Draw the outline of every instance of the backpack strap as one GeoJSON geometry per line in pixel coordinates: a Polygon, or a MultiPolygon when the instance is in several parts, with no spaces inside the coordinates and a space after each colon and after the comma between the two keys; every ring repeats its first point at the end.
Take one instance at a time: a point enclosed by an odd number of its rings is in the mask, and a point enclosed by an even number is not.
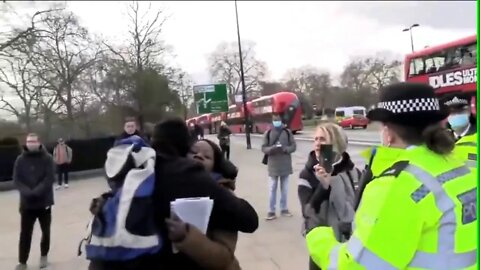
{"type": "Polygon", "coordinates": [[[289,145],[291,142],[290,133],[288,129],[284,127],[283,129],[287,134],[287,138],[289,145]]]}
{"type": "Polygon", "coordinates": [[[266,137],[267,135],[267,145],[270,145],[270,136],[271,130],[270,128],[267,132],[266,137]]]}
{"type": "MultiPolygon", "coordinates": [[[[290,133],[287,128],[284,127],[281,132],[285,131],[287,134],[287,138],[289,145],[291,142],[290,133]]],[[[267,135],[267,144],[270,145],[270,136],[271,130],[270,128],[267,132],[266,137],[267,135]]],[[[277,140],[280,138],[281,134],[280,132],[278,139],[277,140]]]]}

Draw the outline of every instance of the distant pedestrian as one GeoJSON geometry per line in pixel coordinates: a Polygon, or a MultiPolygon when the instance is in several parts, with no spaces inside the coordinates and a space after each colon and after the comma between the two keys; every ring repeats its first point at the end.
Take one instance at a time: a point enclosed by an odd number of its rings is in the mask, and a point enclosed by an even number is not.
{"type": "Polygon", "coordinates": [[[292,133],[289,129],[283,125],[281,115],[274,114],[272,120],[273,128],[265,132],[262,147],[262,152],[265,154],[263,163],[267,165],[268,169],[270,192],[269,211],[267,215],[267,220],[271,220],[276,219],[276,198],[278,185],[280,182],[280,202],[281,214],[282,216],[291,217],[292,215],[288,209],[287,205],[288,185],[289,176],[293,173],[292,164],[292,159],[291,154],[296,151],[296,143],[292,133]]]}
{"type": "Polygon", "coordinates": [[[222,121],[221,124],[218,134],[218,138],[220,147],[222,151],[222,155],[228,160],[229,160],[230,154],[230,136],[232,132],[231,132],[226,123],[222,121]]]}
{"type": "Polygon", "coordinates": [[[115,143],[115,144],[119,141],[123,139],[127,138],[131,136],[136,135],[148,142],[147,138],[142,134],[141,133],[138,129],[137,121],[135,117],[128,117],[126,118],[125,119],[124,126],[124,130],[117,139],[115,143]]]}
{"type": "Polygon", "coordinates": [[[58,139],[58,143],[54,149],[53,154],[54,160],[57,166],[58,182],[56,189],[62,188],[62,182],[64,188],[68,188],[69,178],[69,168],[72,161],[72,149],[66,144],[62,138],[58,139]]]}
{"type": "Polygon", "coordinates": [[[194,124],[195,133],[196,135],[196,139],[199,140],[204,138],[204,130],[200,125],[196,124],[194,124]]]}
{"type": "Polygon", "coordinates": [[[32,133],[27,136],[25,149],[15,162],[13,174],[13,181],[20,194],[20,203],[21,227],[19,245],[19,263],[15,269],[20,270],[27,269],[27,263],[30,251],[32,237],[35,221],[39,220],[42,235],[40,247],[41,247],[40,268],[45,268],[49,265],[47,257],[50,246],[51,208],[54,203],[53,191],[54,177],[54,161],[52,157],[41,144],[38,136],[32,133]]]}

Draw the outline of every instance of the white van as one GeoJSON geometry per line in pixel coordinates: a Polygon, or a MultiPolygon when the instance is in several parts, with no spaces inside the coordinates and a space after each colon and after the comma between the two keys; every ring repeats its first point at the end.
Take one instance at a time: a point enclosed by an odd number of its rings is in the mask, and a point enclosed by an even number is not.
{"type": "Polygon", "coordinates": [[[339,107],[335,109],[335,117],[337,121],[340,121],[344,119],[349,117],[353,117],[355,115],[360,115],[366,117],[366,108],[362,106],[354,106],[350,107],[339,107]]]}

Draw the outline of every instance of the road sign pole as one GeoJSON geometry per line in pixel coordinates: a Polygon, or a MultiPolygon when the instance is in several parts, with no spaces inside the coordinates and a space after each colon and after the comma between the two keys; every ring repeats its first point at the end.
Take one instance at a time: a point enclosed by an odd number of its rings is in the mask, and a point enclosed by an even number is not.
{"type": "Polygon", "coordinates": [[[235,0],[236,25],[237,27],[238,47],[239,49],[240,67],[241,74],[242,88],[243,110],[244,108],[245,129],[246,139],[247,149],[251,149],[251,143],[250,132],[251,134],[250,125],[250,114],[247,107],[247,102],[246,93],[245,82],[243,64],[243,60],[241,46],[240,30],[239,25],[238,12],[237,5],[237,1],[235,0]]]}

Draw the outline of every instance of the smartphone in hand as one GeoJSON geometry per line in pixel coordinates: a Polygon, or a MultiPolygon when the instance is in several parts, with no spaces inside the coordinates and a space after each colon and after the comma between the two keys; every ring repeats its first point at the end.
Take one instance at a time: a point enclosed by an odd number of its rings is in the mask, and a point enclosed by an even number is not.
{"type": "Polygon", "coordinates": [[[320,159],[321,157],[320,163],[327,173],[331,173],[333,169],[333,158],[334,160],[333,151],[333,145],[329,144],[322,144],[320,148],[320,159]]]}

